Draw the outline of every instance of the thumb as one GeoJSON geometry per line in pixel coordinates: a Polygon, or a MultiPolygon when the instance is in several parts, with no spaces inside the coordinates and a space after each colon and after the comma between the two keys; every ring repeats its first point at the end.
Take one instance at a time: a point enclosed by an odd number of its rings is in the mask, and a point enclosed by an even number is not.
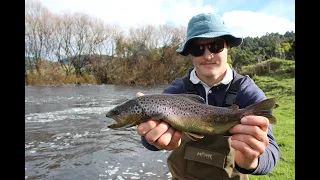
{"type": "Polygon", "coordinates": [[[136,95],[136,97],[141,96],[145,95],[144,94],[140,92],[137,92],[136,95]]]}

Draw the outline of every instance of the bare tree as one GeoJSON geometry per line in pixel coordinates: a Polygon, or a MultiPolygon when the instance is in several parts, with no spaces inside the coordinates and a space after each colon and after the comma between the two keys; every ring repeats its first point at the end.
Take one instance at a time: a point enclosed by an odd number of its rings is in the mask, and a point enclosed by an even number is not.
{"type": "Polygon", "coordinates": [[[57,29],[56,33],[59,34],[56,38],[56,42],[58,43],[55,54],[57,56],[58,60],[60,63],[62,68],[65,72],[66,76],[68,76],[71,74],[72,70],[71,60],[69,60],[73,57],[71,40],[73,35],[74,30],[73,29],[73,21],[71,15],[72,14],[64,13],[61,17],[57,23],[57,29]]]}
{"type": "Polygon", "coordinates": [[[91,20],[90,25],[88,33],[88,40],[89,50],[90,54],[95,55],[99,55],[100,57],[105,54],[109,54],[105,51],[108,49],[106,41],[109,40],[112,34],[111,26],[105,25],[103,21],[98,19],[92,19],[92,21],[91,20]]]}
{"type": "Polygon", "coordinates": [[[97,83],[101,84],[102,83],[106,83],[108,80],[108,73],[106,67],[110,59],[107,52],[109,49],[108,45],[110,45],[111,35],[112,37],[112,31],[111,26],[105,25],[104,25],[103,21],[102,21],[98,19],[93,19],[92,18],[91,23],[89,30],[89,47],[90,57],[89,61],[90,65],[85,68],[86,72],[89,73],[93,73],[97,83]]]}
{"type": "Polygon", "coordinates": [[[125,58],[130,56],[131,55],[129,51],[129,44],[127,39],[123,31],[118,31],[116,27],[118,26],[114,26],[112,36],[113,46],[112,44],[112,49],[114,49],[115,56],[117,56],[119,58],[125,58]]]}
{"type": "Polygon", "coordinates": [[[160,59],[159,60],[163,62],[165,62],[166,61],[165,56],[166,51],[170,48],[171,43],[173,35],[173,30],[175,29],[171,26],[167,25],[159,25],[159,27],[157,33],[158,34],[157,38],[159,46],[158,48],[159,48],[160,59]]]}
{"type": "Polygon", "coordinates": [[[74,56],[71,60],[71,62],[75,70],[76,75],[83,75],[82,68],[88,64],[89,62],[90,56],[92,52],[91,53],[90,44],[89,31],[91,23],[90,17],[86,14],[82,13],[75,13],[73,17],[74,19],[74,27],[73,27],[75,30],[73,35],[74,35],[72,40],[73,40],[72,48],[74,56]]]}
{"type": "MultiPolygon", "coordinates": [[[[158,57],[160,58],[159,60],[163,62],[167,62],[170,61],[166,55],[168,51],[172,51],[172,49],[176,49],[178,46],[178,45],[182,44],[185,35],[184,31],[184,27],[180,27],[178,28],[173,26],[167,25],[169,24],[165,24],[163,25],[159,25],[158,29],[157,30],[157,35],[155,39],[159,40],[158,41],[158,48],[160,56],[158,57]]],[[[174,56],[170,56],[169,58],[174,58],[174,56]]]]}
{"type": "Polygon", "coordinates": [[[132,63],[137,63],[138,60],[144,56],[147,56],[151,47],[150,39],[152,39],[152,37],[155,31],[153,27],[150,25],[143,25],[137,28],[132,27],[129,31],[129,35],[130,43],[129,50],[132,54],[131,59],[132,57],[132,63]]]}
{"type": "Polygon", "coordinates": [[[171,39],[171,45],[174,46],[178,47],[179,46],[183,44],[186,39],[186,30],[184,29],[187,29],[183,26],[179,26],[181,27],[174,28],[173,31],[173,35],[171,39]]]}
{"type": "Polygon", "coordinates": [[[29,62],[29,66],[31,69],[31,71],[35,68],[40,76],[41,74],[40,68],[41,66],[41,61],[47,57],[50,50],[49,42],[48,40],[52,34],[52,30],[50,28],[48,24],[51,14],[41,3],[29,0],[30,1],[26,1],[25,8],[25,55],[29,62]]]}

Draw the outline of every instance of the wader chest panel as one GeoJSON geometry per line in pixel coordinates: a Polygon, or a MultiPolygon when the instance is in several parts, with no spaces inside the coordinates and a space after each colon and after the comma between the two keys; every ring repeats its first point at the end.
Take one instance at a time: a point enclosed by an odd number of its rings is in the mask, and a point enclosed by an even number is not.
{"type": "Polygon", "coordinates": [[[226,136],[216,135],[207,135],[202,139],[198,141],[193,141],[183,134],[181,144],[177,149],[173,150],[168,159],[168,166],[172,174],[173,179],[177,179],[208,180],[227,180],[231,179],[236,180],[248,180],[248,175],[239,173],[235,168],[234,157],[234,150],[229,146],[230,138],[226,136]]]}
{"type": "Polygon", "coordinates": [[[225,156],[226,155],[218,152],[217,152],[199,148],[191,146],[186,146],[184,158],[188,160],[196,161],[198,162],[207,164],[215,166],[222,168],[224,167],[225,156]]]}
{"type": "MultiPolygon", "coordinates": [[[[239,74],[236,74],[235,78],[233,78],[232,82],[231,82],[225,97],[224,104],[224,106],[230,106],[233,104],[234,104],[236,97],[238,88],[241,80],[243,76],[239,74]]],[[[188,94],[199,94],[196,90],[193,83],[189,80],[190,78],[190,74],[187,74],[187,75],[183,77],[183,81],[188,94]]]]}
{"type": "MultiPolygon", "coordinates": [[[[183,133],[181,143],[179,147],[173,150],[168,159],[168,167],[172,175],[172,179],[177,180],[232,180],[249,180],[248,175],[242,174],[235,169],[234,154],[234,150],[230,146],[230,139],[228,136],[216,135],[207,135],[202,139],[198,141],[194,141],[190,139],[183,133]]],[[[225,101],[225,106],[231,106],[235,101],[237,90],[241,80],[242,75],[237,75],[232,82],[226,94],[225,101]]],[[[188,94],[198,94],[189,78],[189,74],[183,78],[188,94]]]]}

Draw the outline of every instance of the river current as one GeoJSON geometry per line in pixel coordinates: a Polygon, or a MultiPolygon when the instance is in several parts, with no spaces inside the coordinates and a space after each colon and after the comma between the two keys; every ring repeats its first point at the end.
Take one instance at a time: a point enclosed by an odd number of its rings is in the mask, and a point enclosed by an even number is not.
{"type": "Polygon", "coordinates": [[[171,175],[167,166],[167,158],[170,152],[165,150],[156,152],[147,150],[140,142],[140,136],[135,132],[135,127],[120,131],[109,129],[105,127],[114,121],[105,117],[106,112],[118,104],[128,99],[135,97],[136,92],[141,92],[145,94],[156,93],[160,93],[167,85],[145,87],[139,86],[111,85],[66,85],[57,87],[49,86],[45,87],[29,86],[25,86],[25,179],[81,180],[126,179],[171,179],[171,175]]]}

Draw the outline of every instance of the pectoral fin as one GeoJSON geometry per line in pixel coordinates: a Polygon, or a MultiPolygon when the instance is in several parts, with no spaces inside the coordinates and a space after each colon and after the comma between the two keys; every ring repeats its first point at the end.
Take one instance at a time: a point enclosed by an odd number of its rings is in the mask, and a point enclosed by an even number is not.
{"type": "Polygon", "coordinates": [[[204,136],[200,134],[193,133],[189,132],[184,132],[187,136],[188,137],[192,140],[195,141],[197,141],[203,138],[204,136]]]}

